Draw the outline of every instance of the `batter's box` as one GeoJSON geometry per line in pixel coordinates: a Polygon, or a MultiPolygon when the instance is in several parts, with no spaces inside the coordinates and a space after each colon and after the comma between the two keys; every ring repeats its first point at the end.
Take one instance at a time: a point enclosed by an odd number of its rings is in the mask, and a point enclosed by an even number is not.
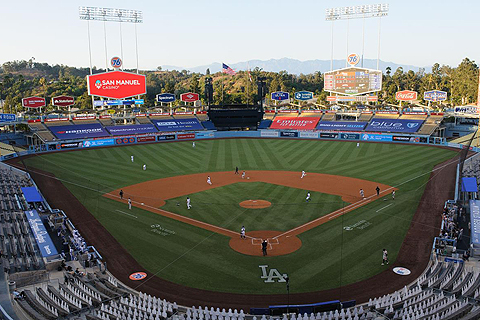
{"type": "Polygon", "coordinates": [[[259,238],[252,238],[252,245],[261,245],[263,240],[259,238]]]}
{"type": "Polygon", "coordinates": [[[279,244],[279,242],[278,238],[268,238],[267,240],[269,244],[279,244]]]}

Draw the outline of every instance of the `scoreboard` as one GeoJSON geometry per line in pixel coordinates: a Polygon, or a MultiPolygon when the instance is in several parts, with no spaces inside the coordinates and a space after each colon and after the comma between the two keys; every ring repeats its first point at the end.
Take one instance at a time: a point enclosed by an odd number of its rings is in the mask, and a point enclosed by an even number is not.
{"type": "Polygon", "coordinates": [[[380,91],[382,87],[382,71],[376,70],[353,67],[331,71],[324,74],[324,91],[346,95],[357,95],[380,91]]]}

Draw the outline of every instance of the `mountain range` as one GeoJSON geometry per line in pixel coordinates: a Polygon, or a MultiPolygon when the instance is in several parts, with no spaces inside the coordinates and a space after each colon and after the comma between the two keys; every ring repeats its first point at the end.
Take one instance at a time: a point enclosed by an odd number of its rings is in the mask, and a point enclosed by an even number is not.
{"type": "MultiPolygon", "coordinates": [[[[235,63],[224,62],[236,71],[251,69],[258,67],[265,71],[274,72],[278,72],[284,70],[291,74],[310,74],[319,71],[323,73],[330,70],[331,60],[311,60],[303,61],[287,58],[280,58],[282,59],[259,60],[252,60],[235,63]]],[[[208,65],[197,66],[188,68],[186,67],[166,65],[162,66],[162,70],[187,70],[191,72],[205,74],[208,68],[212,74],[221,71],[222,63],[218,62],[215,62],[208,65]]],[[[398,67],[402,67],[404,71],[412,70],[416,72],[421,68],[425,68],[428,73],[432,67],[421,67],[410,65],[400,64],[379,60],[379,69],[383,71],[388,67],[390,67],[393,73],[398,67]]],[[[363,66],[364,68],[377,69],[377,59],[364,59],[363,66]]],[[[345,60],[333,60],[333,69],[345,68],[345,60]]],[[[362,67],[362,62],[360,62],[356,67],[362,67]]]]}

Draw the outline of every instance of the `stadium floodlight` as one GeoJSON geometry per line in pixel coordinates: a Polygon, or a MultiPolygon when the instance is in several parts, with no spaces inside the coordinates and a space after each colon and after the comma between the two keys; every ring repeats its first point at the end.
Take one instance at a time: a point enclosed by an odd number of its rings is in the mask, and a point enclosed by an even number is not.
{"type": "Polygon", "coordinates": [[[123,61],[123,49],[122,28],[121,24],[124,22],[129,23],[134,23],[135,27],[135,40],[137,72],[138,74],[138,51],[137,30],[136,25],[139,23],[143,23],[143,15],[142,11],[136,10],[123,9],[107,8],[95,7],[79,6],[79,16],[80,20],[86,20],[88,23],[88,39],[89,43],[90,65],[90,73],[92,74],[91,54],[90,35],[90,29],[89,24],[90,20],[99,21],[104,21],[104,35],[105,49],[106,71],[108,71],[108,61],[107,48],[106,31],[105,22],[119,22],[120,28],[120,36],[121,58],[123,61]]]}
{"type": "Polygon", "coordinates": [[[326,9],[326,20],[329,21],[364,18],[381,17],[388,15],[389,8],[389,4],[373,4],[371,5],[363,5],[346,7],[342,7],[332,8],[326,9]]]}
{"type": "Polygon", "coordinates": [[[143,15],[142,11],[135,10],[119,9],[110,8],[90,7],[85,7],[81,6],[79,9],[79,16],[81,20],[86,20],[109,21],[120,22],[139,23],[143,23],[143,15]]]}
{"type": "MultiPolygon", "coordinates": [[[[332,22],[331,35],[331,70],[333,70],[333,22],[338,20],[363,19],[362,51],[362,66],[363,68],[363,63],[365,36],[365,18],[379,18],[378,44],[377,63],[377,70],[379,67],[380,42],[381,18],[388,15],[389,9],[389,4],[371,4],[369,5],[362,5],[345,7],[329,8],[325,10],[325,19],[332,22]]],[[[346,47],[347,55],[349,54],[348,49],[348,41],[349,25],[347,21],[347,43],[346,47]]]]}

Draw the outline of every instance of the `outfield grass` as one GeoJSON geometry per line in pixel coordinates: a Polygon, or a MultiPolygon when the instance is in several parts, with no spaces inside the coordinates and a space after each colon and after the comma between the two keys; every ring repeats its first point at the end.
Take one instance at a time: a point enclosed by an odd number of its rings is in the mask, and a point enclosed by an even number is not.
{"type": "MultiPolygon", "coordinates": [[[[259,265],[267,264],[283,273],[288,273],[291,280],[291,292],[306,292],[332,288],[368,278],[384,270],[381,264],[381,248],[387,248],[391,262],[395,260],[433,166],[454,156],[456,152],[438,148],[409,145],[370,143],[361,143],[359,148],[354,142],[297,140],[230,139],[222,140],[198,141],[193,149],[191,142],[182,142],[142,145],[56,153],[26,159],[27,165],[54,173],[125,248],[148,270],[176,283],[211,290],[244,293],[284,293],[284,284],[267,284],[261,279],[259,265]],[[300,235],[303,245],[299,250],[289,255],[276,257],[259,257],[245,256],[230,249],[228,245],[229,238],[137,208],[131,211],[138,219],[122,214],[126,205],[101,196],[106,192],[132,184],[164,177],[204,172],[234,170],[236,165],[242,170],[279,170],[317,172],[353,177],[384,183],[399,188],[394,205],[384,208],[391,200],[378,200],[300,235]],[[167,235],[158,233],[154,229],[165,229],[175,232],[167,235]],[[130,155],[135,155],[135,163],[130,163],[130,155]],[[147,171],[142,171],[143,163],[147,164],[147,171]],[[358,226],[347,231],[344,227],[358,226]]],[[[209,191],[192,195],[192,204],[202,209],[185,213],[218,225],[229,222],[228,210],[222,211],[222,207],[234,206],[241,197],[236,188],[244,188],[241,183],[209,191]]],[[[248,229],[290,229],[288,225],[310,219],[318,213],[308,210],[296,213],[296,209],[287,210],[285,204],[285,218],[264,216],[260,221],[253,217],[248,221],[256,226],[248,229]]],[[[291,193],[292,201],[304,200],[306,191],[288,188],[285,193],[291,193]]],[[[322,204],[334,207],[339,203],[320,194],[312,194],[314,199],[326,197],[322,204]]],[[[256,189],[253,183],[250,192],[266,192],[268,186],[256,189]]],[[[236,218],[231,221],[233,231],[241,224],[236,218]]],[[[272,191],[270,196],[284,200],[279,189],[277,195],[272,191]]],[[[267,193],[256,198],[269,197],[267,193]]],[[[165,208],[172,205],[169,200],[165,208]]]]}

